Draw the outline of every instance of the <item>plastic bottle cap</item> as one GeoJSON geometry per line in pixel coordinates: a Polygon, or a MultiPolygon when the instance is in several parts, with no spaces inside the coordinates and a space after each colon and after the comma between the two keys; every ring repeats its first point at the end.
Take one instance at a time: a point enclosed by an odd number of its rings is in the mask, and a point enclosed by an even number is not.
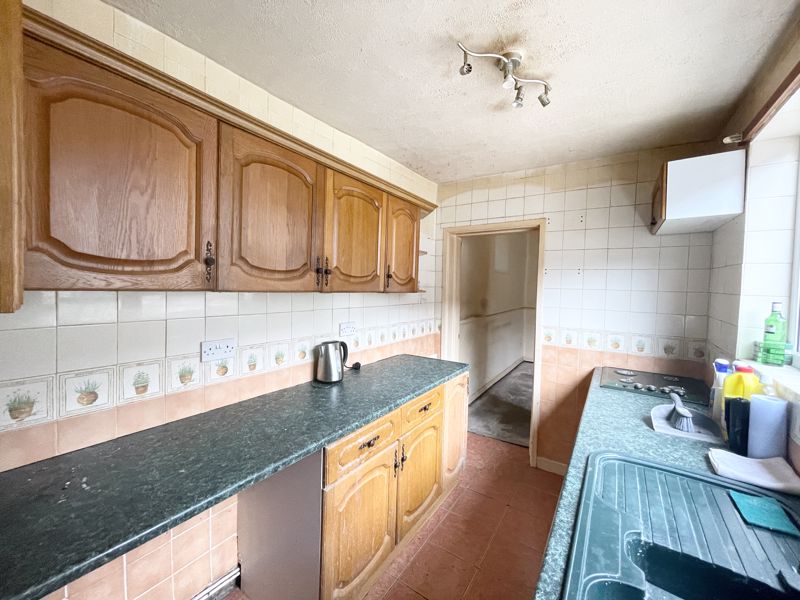
{"type": "Polygon", "coordinates": [[[736,364],[735,366],[735,370],[736,372],[745,373],[752,373],[754,372],[754,368],[752,366],[743,364],[736,364]]]}

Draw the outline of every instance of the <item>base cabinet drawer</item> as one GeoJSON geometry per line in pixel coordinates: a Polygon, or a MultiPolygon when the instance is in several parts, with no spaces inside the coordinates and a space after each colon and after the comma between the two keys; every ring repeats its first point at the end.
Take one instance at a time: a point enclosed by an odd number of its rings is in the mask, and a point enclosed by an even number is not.
{"type": "Polygon", "coordinates": [[[441,409],[443,400],[443,386],[439,386],[410,401],[401,408],[402,414],[402,434],[411,430],[434,413],[441,409]]]}
{"type": "Polygon", "coordinates": [[[325,470],[324,485],[328,486],[335,482],[343,475],[378,453],[384,448],[396,442],[400,434],[400,411],[398,410],[382,417],[331,445],[325,449],[325,470]]]}

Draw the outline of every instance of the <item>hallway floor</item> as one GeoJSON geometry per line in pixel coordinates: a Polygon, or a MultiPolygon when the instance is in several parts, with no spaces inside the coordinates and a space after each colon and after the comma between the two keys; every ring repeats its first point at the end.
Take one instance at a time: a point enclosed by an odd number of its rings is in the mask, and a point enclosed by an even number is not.
{"type": "Polygon", "coordinates": [[[538,580],[540,565],[562,482],[561,476],[528,467],[528,449],[469,433],[467,464],[460,484],[393,562],[367,596],[367,600],[531,600],[538,580]]]}
{"type": "Polygon", "coordinates": [[[487,390],[469,405],[469,430],[480,435],[527,447],[529,443],[533,379],[533,362],[523,362],[487,390]]]}

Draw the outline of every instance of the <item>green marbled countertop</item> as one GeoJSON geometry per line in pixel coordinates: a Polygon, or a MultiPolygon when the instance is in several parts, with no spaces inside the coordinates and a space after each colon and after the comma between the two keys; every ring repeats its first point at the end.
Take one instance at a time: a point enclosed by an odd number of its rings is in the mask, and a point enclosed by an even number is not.
{"type": "Polygon", "coordinates": [[[467,370],[468,365],[401,354],[346,373],[342,383],[330,385],[306,383],[19,468],[0,474],[0,600],[31,600],[39,598],[102,565],[240,491],[293,464],[338,439],[467,370]]]}
{"type": "Polygon", "coordinates": [[[653,407],[665,403],[664,399],[598,387],[602,368],[596,368],[594,373],[582,416],[574,448],[564,481],[547,545],[534,600],[557,600],[561,594],[588,456],[592,452],[604,450],[617,452],[703,473],[714,473],[707,458],[708,449],[715,446],[708,443],[655,432],[649,425],[649,416],[653,407]]]}

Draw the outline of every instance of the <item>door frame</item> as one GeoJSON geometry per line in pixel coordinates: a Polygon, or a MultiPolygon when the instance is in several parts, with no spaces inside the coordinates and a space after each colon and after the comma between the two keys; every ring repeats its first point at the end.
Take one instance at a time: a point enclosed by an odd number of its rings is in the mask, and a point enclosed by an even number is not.
{"type": "Polygon", "coordinates": [[[536,466],[538,454],[537,450],[538,430],[541,396],[541,300],[543,284],[546,220],[542,218],[487,224],[447,227],[443,227],[443,271],[441,349],[441,358],[458,361],[460,322],[460,277],[461,243],[464,237],[505,233],[538,231],[539,237],[537,283],[534,330],[534,372],[529,443],[529,460],[532,467],[536,466]]]}

